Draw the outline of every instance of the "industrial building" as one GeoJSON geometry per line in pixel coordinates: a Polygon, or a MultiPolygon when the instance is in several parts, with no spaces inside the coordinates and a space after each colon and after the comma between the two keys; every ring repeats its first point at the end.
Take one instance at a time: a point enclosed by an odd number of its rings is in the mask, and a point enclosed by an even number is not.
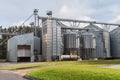
{"type": "Polygon", "coordinates": [[[8,40],[8,60],[11,61],[15,62],[22,61],[32,61],[30,62],[39,61],[44,61],[63,60],[70,60],[70,59],[74,60],[81,59],[85,60],[94,59],[101,59],[111,58],[110,49],[110,39],[109,32],[105,30],[102,29],[94,24],[90,23],[90,25],[86,26],[83,28],[82,29],[78,27],[79,28],[74,28],[74,26],[70,27],[65,25],[66,24],[61,23],[56,20],[51,20],[49,16],[47,19],[42,18],[42,33],[40,34],[42,39],[41,40],[43,41],[40,41],[40,38],[34,36],[34,33],[25,34],[16,36],[13,37],[8,40]],[[41,54],[39,53],[42,52],[41,54]]]}
{"type": "Polygon", "coordinates": [[[69,27],[62,24],[61,24],[55,20],[51,20],[48,18],[49,19],[44,20],[46,19],[41,20],[43,21],[42,32],[42,50],[44,61],[53,61],[51,60],[56,59],[60,60],[64,58],[68,58],[85,59],[96,59],[103,58],[101,59],[109,58],[111,57],[110,50],[110,39],[109,32],[105,30],[104,30],[99,27],[95,25],[90,23],[91,24],[87,26],[80,30],[78,29],[74,30],[70,30],[75,27],[71,27],[70,29],[63,29],[63,27],[69,27]]]}
{"type": "Polygon", "coordinates": [[[47,13],[48,17],[44,17],[38,16],[36,9],[34,12],[35,18],[35,26],[33,23],[34,29],[34,33],[31,33],[19,35],[13,37],[8,40],[8,53],[7,58],[8,56],[8,61],[16,62],[23,61],[28,61],[32,62],[37,61],[43,61],[70,60],[76,60],[80,59],[84,60],[97,59],[117,58],[120,58],[120,54],[119,43],[120,43],[119,36],[119,27],[110,32],[104,29],[100,28],[102,25],[102,27],[113,26],[120,26],[119,24],[102,23],[98,22],[90,21],[77,20],[67,19],[56,18],[52,17],[52,12],[47,13]],[[39,23],[39,20],[41,20],[41,24],[42,24],[41,28],[41,32],[40,37],[37,37],[36,34],[36,29],[37,23],[39,23]],[[82,29],[80,23],[88,24],[90,24],[86,26],[82,26],[82,29]],[[39,19],[38,22],[37,22],[37,19],[39,19]],[[99,27],[98,25],[99,23],[99,27]]]}
{"type": "Polygon", "coordinates": [[[35,37],[34,34],[35,33],[28,33],[26,34],[18,35],[13,37],[8,40],[7,51],[8,52],[7,55],[8,61],[15,62],[28,61],[29,62],[40,61],[41,60],[40,49],[40,38],[39,37],[35,37]]]}

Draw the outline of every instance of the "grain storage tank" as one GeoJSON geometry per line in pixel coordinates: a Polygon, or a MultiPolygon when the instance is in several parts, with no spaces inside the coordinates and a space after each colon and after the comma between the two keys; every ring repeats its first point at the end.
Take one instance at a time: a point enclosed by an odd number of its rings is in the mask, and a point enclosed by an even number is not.
{"type": "Polygon", "coordinates": [[[95,56],[96,42],[96,38],[94,34],[90,32],[85,32],[81,34],[81,39],[80,37],[81,41],[80,39],[81,43],[81,55],[82,59],[91,59],[95,58],[96,54],[95,56]]]}
{"type": "Polygon", "coordinates": [[[97,58],[110,58],[111,57],[110,54],[110,38],[109,40],[110,36],[109,38],[109,32],[105,30],[104,30],[97,26],[92,24],[89,25],[85,27],[84,28],[84,29],[88,29],[89,31],[90,32],[94,34],[96,39],[96,51],[95,49],[96,53],[95,51],[96,57],[97,58]]]}
{"type": "Polygon", "coordinates": [[[105,47],[104,52],[106,53],[105,57],[107,58],[111,58],[110,47],[110,43],[111,45],[110,40],[110,33],[107,31],[103,31],[104,43],[104,49],[105,47]]]}
{"type": "Polygon", "coordinates": [[[78,45],[79,42],[79,39],[77,38],[78,36],[78,34],[74,33],[66,33],[62,36],[64,36],[64,53],[62,54],[67,55],[73,54],[76,55],[78,54],[79,43],[78,45]]]}
{"type": "Polygon", "coordinates": [[[57,25],[57,21],[56,20],[42,19],[42,24],[43,22],[42,27],[42,52],[43,60],[46,61],[51,61],[56,59],[57,58],[58,60],[61,54],[61,41],[62,43],[61,34],[61,28],[57,25]]]}
{"type": "Polygon", "coordinates": [[[111,56],[114,58],[120,58],[120,27],[117,27],[117,28],[113,30],[110,32],[110,36],[111,48],[111,56]]]}

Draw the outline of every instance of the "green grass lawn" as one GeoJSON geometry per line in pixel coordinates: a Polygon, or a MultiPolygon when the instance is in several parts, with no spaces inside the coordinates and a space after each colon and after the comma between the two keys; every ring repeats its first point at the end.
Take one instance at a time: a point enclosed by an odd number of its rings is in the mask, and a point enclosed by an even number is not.
{"type": "Polygon", "coordinates": [[[12,66],[0,67],[0,69],[5,70],[24,69],[28,68],[37,67],[36,70],[33,71],[28,73],[26,76],[32,78],[34,78],[38,80],[120,80],[120,70],[118,69],[109,69],[103,68],[100,66],[104,66],[120,64],[120,60],[100,60],[96,61],[90,60],[86,60],[84,61],[70,61],[54,62],[43,62],[35,63],[23,64],[12,66]]]}
{"type": "Polygon", "coordinates": [[[42,67],[41,67],[38,69],[27,74],[28,77],[35,78],[39,80],[120,80],[120,70],[118,69],[110,69],[102,68],[99,66],[111,65],[116,64],[120,64],[120,60],[101,60],[97,61],[81,61],[65,62],[58,62],[54,63],[55,65],[48,66],[42,67]]]}

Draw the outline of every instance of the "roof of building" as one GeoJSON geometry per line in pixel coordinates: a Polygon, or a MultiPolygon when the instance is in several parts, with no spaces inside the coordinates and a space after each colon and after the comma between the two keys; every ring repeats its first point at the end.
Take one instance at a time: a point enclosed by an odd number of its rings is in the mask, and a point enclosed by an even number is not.
{"type": "Polygon", "coordinates": [[[93,24],[90,24],[86,26],[85,25],[84,29],[87,29],[95,31],[107,31],[103,29],[98,26],[93,24]]]}

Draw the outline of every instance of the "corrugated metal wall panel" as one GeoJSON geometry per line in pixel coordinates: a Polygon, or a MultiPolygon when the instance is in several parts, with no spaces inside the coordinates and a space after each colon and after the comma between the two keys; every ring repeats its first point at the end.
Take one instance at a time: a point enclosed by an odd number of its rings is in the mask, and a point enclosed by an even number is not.
{"type": "Polygon", "coordinates": [[[96,39],[94,34],[90,32],[83,32],[85,33],[81,33],[81,45],[82,43],[81,50],[81,58],[84,59],[91,59],[96,58],[95,50],[96,48],[96,39]]]}
{"type": "Polygon", "coordinates": [[[104,48],[103,39],[102,33],[99,31],[95,31],[94,33],[96,36],[96,57],[99,58],[105,58],[104,48]]]}
{"type": "Polygon", "coordinates": [[[111,48],[111,56],[114,58],[120,58],[120,27],[119,27],[114,30],[110,32],[110,36],[111,48]]]}
{"type": "Polygon", "coordinates": [[[17,62],[17,49],[16,45],[17,47],[16,39],[15,38],[17,37],[13,37],[9,39],[7,43],[8,43],[7,46],[7,57],[8,61],[15,62],[17,62]]]}
{"type": "Polygon", "coordinates": [[[95,33],[94,34],[96,38],[96,51],[95,49],[96,53],[95,51],[96,55],[96,58],[110,58],[110,42],[109,37],[110,39],[109,34],[109,32],[108,32],[104,30],[103,30],[97,26],[92,24],[89,25],[85,27],[85,29],[89,29],[89,32],[95,33]]]}
{"type": "Polygon", "coordinates": [[[35,59],[34,52],[35,48],[39,55],[40,51],[40,39],[36,37],[34,37],[33,33],[29,33],[27,34],[26,34],[15,36],[9,39],[8,42],[8,51],[7,49],[8,53],[9,61],[14,61],[15,62],[16,61],[17,63],[17,57],[20,57],[18,56],[17,55],[18,50],[17,47],[19,45],[28,45],[32,48],[30,48],[30,53],[31,61],[32,63],[35,59]]]}
{"type": "Polygon", "coordinates": [[[61,28],[59,27],[57,27],[57,23],[56,20],[48,20],[44,21],[43,19],[43,24],[44,22],[42,29],[43,27],[43,33],[42,31],[43,35],[43,41],[42,39],[43,43],[42,41],[43,46],[42,50],[43,49],[42,51],[44,52],[42,52],[44,57],[44,60],[47,61],[51,61],[53,57],[55,57],[60,56],[61,52],[61,43],[60,45],[61,41],[61,28]],[[45,30],[46,29],[48,30],[45,30]]]}
{"type": "Polygon", "coordinates": [[[79,41],[78,34],[76,33],[68,33],[68,32],[63,35],[63,40],[64,44],[63,42],[64,48],[64,53],[63,51],[64,55],[70,55],[74,53],[74,55],[77,55],[78,53],[79,45],[79,41]]]}
{"type": "Polygon", "coordinates": [[[111,57],[110,46],[110,36],[109,32],[105,31],[103,33],[104,40],[105,46],[104,44],[105,48],[105,51],[106,55],[105,56],[109,58],[111,57]]]}

